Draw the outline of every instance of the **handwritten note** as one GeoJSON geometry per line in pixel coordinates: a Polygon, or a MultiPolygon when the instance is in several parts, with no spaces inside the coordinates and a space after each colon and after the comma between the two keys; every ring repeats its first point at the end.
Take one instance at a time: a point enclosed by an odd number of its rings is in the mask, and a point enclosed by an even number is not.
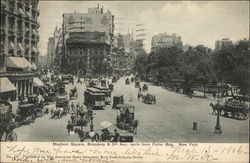
{"type": "Polygon", "coordinates": [[[117,161],[129,162],[161,161],[182,162],[248,162],[249,148],[249,144],[208,144],[186,143],[103,143],[99,142],[95,143],[57,143],[43,143],[39,142],[35,143],[16,143],[18,142],[11,143],[1,142],[1,162],[119,162],[117,161]]]}

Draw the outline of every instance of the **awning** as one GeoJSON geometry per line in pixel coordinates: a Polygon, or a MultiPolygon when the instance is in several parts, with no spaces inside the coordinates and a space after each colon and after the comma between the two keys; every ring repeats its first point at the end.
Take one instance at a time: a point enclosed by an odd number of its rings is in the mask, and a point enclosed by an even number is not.
{"type": "Polygon", "coordinates": [[[44,86],[43,80],[42,82],[38,77],[34,77],[33,80],[34,86],[38,86],[39,87],[44,86]]]}
{"type": "Polygon", "coordinates": [[[20,7],[18,10],[18,14],[20,15],[24,15],[24,13],[22,9],[20,7]]]}
{"type": "Polygon", "coordinates": [[[3,92],[7,92],[16,90],[16,87],[7,79],[9,78],[3,77],[5,78],[0,78],[0,92],[2,93],[3,92]]]}
{"type": "Polygon", "coordinates": [[[18,46],[21,51],[24,51],[24,48],[21,43],[18,43],[18,46]]]}
{"type": "Polygon", "coordinates": [[[33,52],[38,53],[38,49],[37,51],[36,47],[33,46],[32,49],[33,52]]]}
{"type": "Polygon", "coordinates": [[[16,68],[23,68],[32,67],[32,66],[25,58],[21,57],[8,57],[7,60],[7,67],[16,68]]]}
{"type": "Polygon", "coordinates": [[[32,17],[31,16],[29,12],[26,12],[26,16],[28,17],[32,17]]]}
{"type": "Polygon", "coordinates": [[[10,46],[12,50],[15,50],[15,46],[13,42],[10,42],[10,46]]]}

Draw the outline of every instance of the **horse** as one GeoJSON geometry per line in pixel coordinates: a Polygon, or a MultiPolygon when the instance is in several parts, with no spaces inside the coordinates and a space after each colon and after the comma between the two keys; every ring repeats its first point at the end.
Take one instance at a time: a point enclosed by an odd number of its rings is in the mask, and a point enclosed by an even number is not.
{"type": "Polygon", "coordinates": [[[134,120],[132,123],[132,127],[133,133],[137,134],[137,128],[139,125],[139,120],[134,120]]]}
{"type": "Polygon", "coordinates": [[[94,133],[93,137],[90,137],[90,132],[82,131],[81,129],[77,128],[75,128],[75,134],[76,132],[79,136],[82,143],[85,139],[91,139],[93,143],[94,142],[98,142],[100,139],[100,137],[98,133],[94,133]]]}
{"type": "Polygon", "coordinates": [[[212,114],[220,113],[218,114],[221,115],[222,107],[219,103],[215,104],[215,105],[212,103],[210,103],[210,107],[211,106],[213,110],[212,114]]]}

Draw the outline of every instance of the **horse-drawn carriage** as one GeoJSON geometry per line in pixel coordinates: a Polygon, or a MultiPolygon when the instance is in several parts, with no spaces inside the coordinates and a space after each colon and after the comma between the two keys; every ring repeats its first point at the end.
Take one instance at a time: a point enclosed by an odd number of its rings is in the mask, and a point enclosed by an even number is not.
{"type": "Polygon", "coordinates": [[[77,94],[78,96],[76,86],[75,88],[70,90],[69,97],[70,95],[70,100],[77,99],[77,94]]]}
{"type": "Polygon", "coordinates": [[[149,94],[143,95],[142,96],[142,102],[146,103],[147,104],[156,104],[156,99],[154,95],[147,93],[149,94]]]}
{"type": "Polygon", "coordinates": [[[211,106],[213,110],[212,114],[216,113],[218,114],[222,114],[223,111],[223,117],[229,117],[237,119],[248,119],[249,109],[243,102],[236,98],[231,98],[227,100],[226,100],[224,104],[223,105],[219,103],[215,104],[215,105],[211,103],[210,106],[211,106]]]}
{"type": "Polygon", "coordinates": [[[113,104],[112,109],[117,109],[117,105],[119,104],[123,104],[124,102],[124,100],[123,95],[115,95],[117,96],[113,96],[113,104]]]}
{"type": "Polygon", "coordinates": [[[128,85],[130,84],[129,78],[126,78],[125,84],[128,85]]]}
{"type": "Polygon", "coordinates": [[[57,116],[59,118],[60,118],[64,115],[68,115],[67,114],[69,111],[69,100],[67,99],[67,95],[58,95],[56,101],[56,108],[52,109],[51,112],[51,118],[53,118],[57,116]]]}
{"type": "Polygon", "coordinates": [[[1,141],[16,141],[17,139],[17,135],[13,131],[15,127],[15,124],[13,124],[12,120],[14,117],[14,116],[12,112],[12,104],[9,102],[4,100],[0,100],[0,137],[1,141]]]}
{"type": "Polygon", "coordinates": [[[34,104],[30,104],[29,103],[25,104],[22,104],[18,106],[18,110],[16,118],[16,122],[20,125],[23,125],[33,123],[37,116],[37,110],[35,105],[34,104]]]}
{"type": "Polygon", "coordinates": [[[142,91],[148,91],[148,85],[144,84],[143,83],[142,91]]]}
{"type": "Polygon", "coordinates": [[[134,115],[135,107],[133,105],[125,104],[120,104],[118,105],[117,106],[117,114],[116,123],[117,127],[123,130],[126,130],[130,132],[136,132],[136,131],[138,124],[138,120],[135,120],[134,115]]]}

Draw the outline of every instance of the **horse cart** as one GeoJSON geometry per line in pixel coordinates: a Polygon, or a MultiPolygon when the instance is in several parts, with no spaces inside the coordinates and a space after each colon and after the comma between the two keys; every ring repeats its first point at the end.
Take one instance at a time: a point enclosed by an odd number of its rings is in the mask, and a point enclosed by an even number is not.
{"type": "Polygon", "coordinates": [[[17,136],[15,132],[13,132],[13,131],[15,127],[15,122],[12,122],[12,120],[14,117],[13,113],[12,112],[12,104],[7,101],[3,100],[0,100],[0,137],[1,141],[17,141],[17,136]]]}
{"type": "Polygon", "coordinates": [[[64,115],[68,115],[67,114],[69,111],[69,100],[67,99],[67,95],[58,95],[56,101],[56,108],[52,109],[51,112],[51,118],[57,117],[60,118],[64,115]]]}
{"type": "Polygon", "coordinates": [[[70,95],[70,100],[77,99],[77,95],[78,97],[76,86],[75,88],[70,90],[69,97],[70,95]]]}
{"type": "Polygon", "coordinates": [[[112,109],[117,109],[118,108],[117,105],[125,103],[124,102],[124,100],[123,95],[115,95],[117,96],[113,96],[113,104],[112,109]]]}
{"type": "Polygon", "coordinates": [[[142,88],[142,91],[148,91],[148,85],[144,84],[142,88]]]}
{"type": "Polygon", "coordinates": [[[116,106],[118,107],[117,111],[117,115],[116,122],[117,127],[123,130],[126,130],[130,132],[136,132],[136,131],[138,124],[138,120],[135,120],[134,116],[135,108],[133,105],[125,104],[120,104],[116,106]]]}
{"type": "Polygon", "coordinates": [[[37,116],[36,113],[37,115],[37,110],[35,105],[34,104],[30,104],[26,103],[28,104],[23,104],[18,106],[18,110],[16,118],[16,122],[20,125],[24,125],[28,124],[33,123],[37,116]]]}
{"type": "Polygon", "coordinates": [[[225,117],[229,117],[231,118],[244,120],[248,119],[249,109],[243,102],[238,99],[234,98],[229,98],[231,99],[226,100],[224,104],[220,104],[220,103],[215,104],[215,105],[211,103],[210,106],[211,106],[213,110],[212,114],[217,113],[217,114],[221,114],[225,117]]]}
{"type": "Polygon", "coordinates": [[[128,85],[130,84],[129,78],[126,78],[125,84],[128,85]]]}
{"type": "Polygon", "coordinates": [[[154,95],[147,93],[149,94],[143,95],[142,96],[142,102],[146,103],[147,104],[156,104],[156,99],[154,95]]]}

